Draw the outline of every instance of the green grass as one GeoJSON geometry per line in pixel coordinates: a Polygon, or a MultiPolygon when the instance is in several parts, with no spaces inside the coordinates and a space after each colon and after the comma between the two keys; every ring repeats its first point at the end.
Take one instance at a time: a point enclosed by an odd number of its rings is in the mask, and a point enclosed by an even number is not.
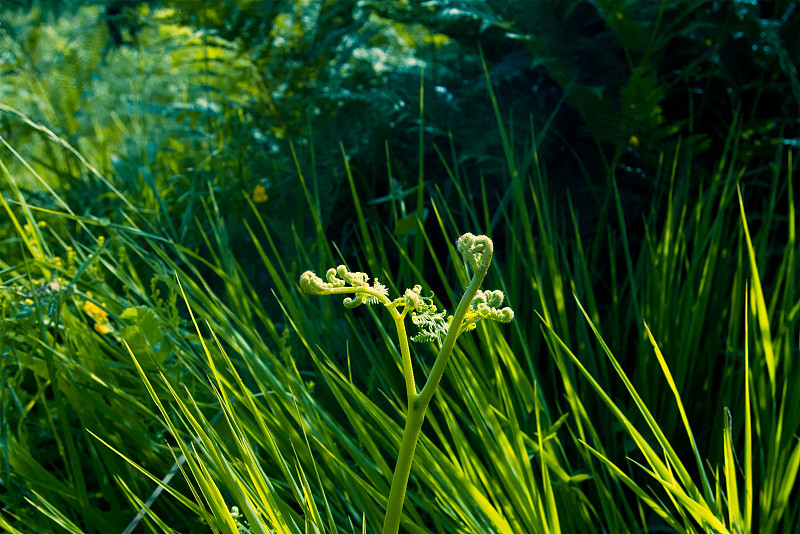
{"type": "MultiPolygon", "coordinates": [[[[742,532],[791,530],[797,519],[791,505],[800,456],[794,388],[798,305],[794,207],[791,193],[791,154],[779,156],[785,162],[774,175],[775,194],[761,213],[774,213],[753,231],[737,191],[733,162],[723,166],[702,193],[678,190],[674,172],[663,171],[668,192],[643,219],[647,236],[635,258],[610,224],[593,237],[606,245],[581,241],[577,213],[561,214],[548,198],[541,173],[511,181],[521,193],[492,232],[505,238],[492,284],[503,288],[518,313],[509,332],[484,323],[461,339],[422,433],[401,525],[408,532],[643,531],[664,523],[677,531],[742,532]],[[630,255],[611,276],[611,299],[601,304],[591,252],[606,246],[609,256],[630,255]],[[774,209],[780,197],[790,199],[785,216],[774,209]],[[788,237],[782,249],[774,235],[788,237]]],[[[35,209],[19,191],[4,203],[21,250],[17,264],[4,263],[4,356],[14,364],[4,366],[4,528],[25,531],[120,531],[180,455],[186,463],[143,517],[155,531],[236,531],[230,508],[237,505],[253,532],[379,530],[401,432],[404,400],[398,345],[379,316],[309,301],[296,287],[296,266],[286,267],[287,256],[314,267],[302,236],[297,236],[298,249],[288,255],[275,248],[269,225],[252,203],[255,225],[248,228],[275,292],[254,289],[232,251],[212,192],[207,207],[211,231],[204,234],[207,252],[201,255],[135,226],[118,223],[92,226],[65,211],[35,209]],[[103,336],[91,329],[96,319],[84,311],[87,300],[105,305],[113,331],[103,336]],[[54,256],[68,242],[75,251],[71,262],[54,256]],[[50,292],[40,280],[58,279],[62,286],[50,292]],[[74,233],[52,231],[81,222],[74,233]]],[[[481,218],[481,208],[492,200],[471,194],[458,214],[439,190],[433,199],[438,223],[404,237],[405,244],[361,218],[361,238],[374,254],[355,261],[378,268],[389,288],[403,287],[383,250],[399,257],[411,279],[432,286],[405,252],[419,239],[447,288],[446,272],[459,264],[454,251],[435,251],[429,232],[440,232],[446,242],[481,218]]],[[[427,348],[411,349],[424,374],[433,360],[427,348]]],[[[337,257],[330,247],[318,256],[337,257]]]]}
{"type": "MultiPolygon", "coordinates": [[[[3,214],[0,280],[2,284],[0,468],[0,528],[10,532],[123,532],[135,520],[147,532],[379,532],[383,523],[407,408],[404,355],[412,361],[419,384],[431,373],[438,350],[431,343],[403,348],[388,317],[365,306],[351,311],[332,300],[302,294],[299,273],[340,264],[378,276],[393,298],[418,283],[440,308],[454,309],[469,279],[454,242],[465,232],[484,233],[495,241],[495,258],[484,285],[502,289],[516,316],[509,326],[484,322],[459,338],[422,427],[399,524],[404,532],[791,532],[800,529],[797,477],[800,461],[799,367],[800,263],[796,232],[796,151],[776,146],[772,169],[749,169],[738,153],[736,122],[713,170],[695,168],[691,141],[662,156],[652,198],[642,213],[627,211],[610,161],[603,189],[593,192],[598,216],[590,222],[571,198],[557,203],[539,144],[549,129],[531,126],[525,150],[516,148],[487,74],[487,86],[504,148],[505,169],[498,189],[471,187],[455,151],[438,148],[440,167],[420,167],[413,221],[400,202],[370,203],[343,154],[345,203],[355,228],[347,248],[326,234],[329,185],[303,163],[310,154],[294,150],[293,202],[253,202],[249,182],[216,189],[198,177],[189,200],[179,198],[165,176],[176,162],[160,152],[157,166],[106,176],[115,141],[87,150],[4,104],[2,114],[30,134],[31,144],[16,147],[4,139],[0,162],[3,214]],[[62,188],[65,175],[102,197],[107,209],[99,217],[79,204],[80,194],[62,188]],[[297,205],[313,224],[287,224],[297,205]],[[38,183],[46,202],[29,192],[38,183]]],[[[148,142],[140,131],[129,148],[146,152],[148,142]]]]}

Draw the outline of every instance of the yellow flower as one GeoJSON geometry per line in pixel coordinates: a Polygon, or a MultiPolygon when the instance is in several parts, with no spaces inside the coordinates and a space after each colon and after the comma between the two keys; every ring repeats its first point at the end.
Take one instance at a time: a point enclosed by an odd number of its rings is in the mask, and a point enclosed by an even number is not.
{"type": "Polygon", "coordinates": [[[93,303],[89,301],[85,301],[83,305],[83,309],[85,313],[91,317],[99,323],[107,322],[108,318],[108,314],[105,310],[93,303]]]}
{"type": "Polygon", "coordinates": [[[637,136],[633,135],[632,135],[629,140],[629,144],[635,147],[639,146],[640,142],[637,136]]]}
{"type": "Polygon", "coordinates": [[[104,324],[98,322],[94,324],[94,330],[98,333],[102,335],[104,335],[109,333],[113,330],[106,324],[104,324]]]}
{"type": "Polygon", "coordinates": [[[268,200],[268,196],[266,193],[266,188],[261,185],[256,185],[253,192],[252,197],[253,201],[257,203],[263,203],[268,200]]]}

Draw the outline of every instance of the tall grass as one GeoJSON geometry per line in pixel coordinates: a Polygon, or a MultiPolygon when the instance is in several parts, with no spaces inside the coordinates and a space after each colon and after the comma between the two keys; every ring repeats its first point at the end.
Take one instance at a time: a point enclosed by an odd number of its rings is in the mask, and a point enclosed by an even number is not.
{"type": "MultiPolygon", "coordinates": [[[[361,192],[344,156],[357,246],[341,250],[327,236],[318,178],[297,160],[297,188],[314,223],[307,233],[283,224],[244,190],[242,235],[230,235],[232,222],[213,187],[178,232],[94,168],[92,182],[108,184],[107,199],[126,208],[113,221],[84,214],[50,188],[50,204],[34,203],[6,162],[29,163],[24,148],[5,143],[0,157],[5,217],[2,280],[1,500],[0,527],[10,532],[238,532],[377,532],[383,521],[406,403],[399,346],[385,317],[368,309],[345,310],[337,303],[302,295],[296,282],[300,272],[341,263],[379,277],[393,295],[414,284],[437,289],[436,304],[451,310],[468,278],[453,243],[467,231],[484,232],[496,241],[495,262],[486,285],[503,289],[516,314],[510,329],[484,323],[460,338],[422,430],[400,525],[407,532],[789,532],[799,529],[797,475],[800,466],[798,369],[800,297],[795,205],[796,153],[777,148],[772,169],[750,171],[738,157],[736,125],[713,173],[694,169],[691,143],[665,154],[653,187],[659,192],[642,214],[625,211],[611,162],[598,198],[599,219],[587,221],[571,200],[557,204],[538,143],[546,132],[531,131],[527,150],[516,150],[488,84],[505,150],[504,199],[469,186],[455,154],[424,175],[443,172],[451,187],[431,187],[419,172],[417,208],[429,202],[431,217],[418,216],[413,229],[385,227],[380,220],[402,221],[407,215],[396,202],[385,219],[361,192]],[[191,221],[194,247],[180,239],[191,221]]],[[[72,165],[88,168],[79,151],[42,124],[26,119],[49,147],[72,165]]],[[[413,360],[426,377],[435,356],[433,345],[412,347],[413,360]]],[[[167,198],[158,179],[152,182],[153,198],[167,198]]]]}

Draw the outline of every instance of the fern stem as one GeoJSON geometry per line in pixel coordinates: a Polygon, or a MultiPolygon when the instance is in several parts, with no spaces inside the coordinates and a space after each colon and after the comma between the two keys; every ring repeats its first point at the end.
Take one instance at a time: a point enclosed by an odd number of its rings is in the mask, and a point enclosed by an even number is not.
{"type": "Polygon", "coordinates": [[[383,534],[398,534],[407,486],[419,435],[425,418],[426,408],[419,406],[416,402],[417,398],[416,394],[410,401],[404,430],[397,461],[392,480],[383,527],[383,534]]]}
{"type": "Polygon", "coordinates": [[[409,409],[412,403],[417,397],[417,393],[411,358],[407,332],[404,321],[405,314],[400,314],[392,310],[397,331],[402,359],[402,366],[409,409]]]}
{"type": "MultiPolygon", "coordinates": [[[[457,308],[447,334],[428,378],[418,396],[413,387],[409,389],[408,374],[405,379],[408,393],[408,405],[405,426],[392,481],[383,528],[383,534],[398,534],[405,496],[417,443],[429,404],[442,378],[458,336],[461,332],[461,326],[468,309],[476,295],[491,263],[493,249],[492,240],[481,235],[482,253],[480,264],[473,257],[469,262],[475,270],[471,281],[457,308]]],[[[410,355],[406,366],[406,351],[403,351],[404,373],[412,373],[410,355]]],[[[408,348],[406,335],[400,335],[401,349],[404,341],[407,352],[408,348]]],[[[402,329],[398,323],[398,334],[402,329]]],[[[403,325],[402,332],[406,333],[403,325]]]]}
{"type": "Polygon", "coordinates": [[[484,249],[481,261],[474,273],[470,284],[461,299],[453,317],[449,330],[428,378],[417,399],[417,403],[426,408],[432,399],[443,375],[457,339],[461,332],[461,326],[465,316],[482,283],[491,262],[493,251],[493,246],[491,241],[483,235],[484,239],[484,249]]]}

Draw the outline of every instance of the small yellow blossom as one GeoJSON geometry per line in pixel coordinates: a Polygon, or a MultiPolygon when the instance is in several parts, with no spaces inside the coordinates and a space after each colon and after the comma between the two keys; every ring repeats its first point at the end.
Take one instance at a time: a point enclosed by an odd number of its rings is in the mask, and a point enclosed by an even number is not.
{"type": "Polygon", "coordinates": [[[633,135],[632,135],[629,140],[629,144],[635,147],[638,147],[640,143],[640,142],[637,136],[633,135]]]}
{"type": "Polygon", "coordinates": [[[107,322],[108,318],[108,314],[105,310],[93,303],[89,301],[85,301],[83,305],[83,310],[98,323],[102,323],[107,322]]]}
{"type": "Polygon", "coordinates": [[[98,322],[94,324],[94,330],[98,333],[102,335],[104,335],[109,333],[113,330],[106,324],[104,324],[98,322]]]}
{"type": "Polygon", "coordinates": [[[253,192],[252,197],[253,201],[257,203],[263,203],[268,200],[268,196],[266,193],[266,188],[261,185],[256,185],[253,192]]]}

